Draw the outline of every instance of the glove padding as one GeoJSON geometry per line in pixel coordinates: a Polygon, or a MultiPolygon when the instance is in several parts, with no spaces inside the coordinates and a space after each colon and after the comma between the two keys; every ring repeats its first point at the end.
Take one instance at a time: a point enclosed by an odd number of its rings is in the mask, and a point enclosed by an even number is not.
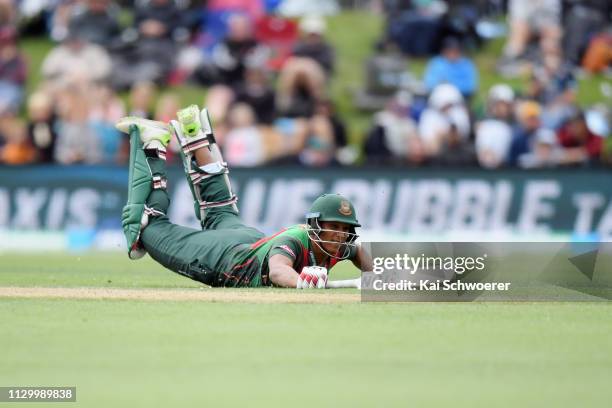
{"type": "Polygon", "coordinates": [[[296,289],[308,289],[310,288],[325,289],[328,277],[326,268],[318,266],[305,266],[302,270],[298,278],[296,289]]]}

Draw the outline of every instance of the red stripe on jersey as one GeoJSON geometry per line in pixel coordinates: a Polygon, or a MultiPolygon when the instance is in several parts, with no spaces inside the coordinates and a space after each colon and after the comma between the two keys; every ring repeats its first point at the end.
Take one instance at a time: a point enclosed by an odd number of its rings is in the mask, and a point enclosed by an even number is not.
{"type": "Polygon", "coordinates": [[[296,255],[292,249],[287,245],[280,245],[282,246],[278,247],[282,249],[291,255],[292,257],[296,258],[296,255]]]}
{"type": "Polygon", "coordinates": [[[262,238],[254,243],[252,245],[251,243],[250,249],[255,249],[259,247],[287,230],[288,229],[284,228],[283,229],[276,233],[271,236],[262,238]]]}

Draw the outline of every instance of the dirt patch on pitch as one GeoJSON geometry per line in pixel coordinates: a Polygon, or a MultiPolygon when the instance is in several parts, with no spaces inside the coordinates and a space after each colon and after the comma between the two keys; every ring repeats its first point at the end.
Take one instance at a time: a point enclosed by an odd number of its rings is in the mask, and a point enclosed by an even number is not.
{"type": "Polygon", "coordinates": [[[335,293],[331,290],[319,291],[273,290],[262,289],[258,290],[239,289],[139,289],[105,288],[81,288],[43,287],[0,287],[0,298],[40,298],[63,299],[78,299],[99,300],[104,299],[125,300],[162,301],[193,301],[239,303],[306,303],[321,304],[352,303],[359,302],[361,295],[350,293],[335,293]]]}

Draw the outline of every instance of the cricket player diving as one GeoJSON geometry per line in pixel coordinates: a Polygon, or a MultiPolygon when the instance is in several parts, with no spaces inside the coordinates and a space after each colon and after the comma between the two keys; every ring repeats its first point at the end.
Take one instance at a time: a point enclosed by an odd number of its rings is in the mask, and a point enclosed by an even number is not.
{"type": "Polygon", "coordinates": [[[292,226],[267,237],[255,228],[244,225],[240,218],[228,176],[228,168],[216,143],[207,110],[193,105],[177,112],[177,120],[172,120],[169,124],[132,117],[122,118],[117,124],[117,129],[130,135],[129,188],[127,205],[123,208],[122,223],[128,246],[128,254],[131,259],[138,259],[148,252],[151,257],[170,270],[210,286],[245,287],[275,286],[301,289],[310,288],[325,288],[329,269],[341,260],[348,259],[359,268],[370,263],[368,255],[357,242],[356,227],[360,227],[353,205],[345,198],[337,194],[325,194],[316,199],[306,217],[306,224],[292,226]],[[166,148],[174,133],[180,144],[184,171],[193,196],[195,212],[202,229],[198,230],[170,223],[167,213],[170,202],[166,187],[167,183],[165,165],[166,148]]]}

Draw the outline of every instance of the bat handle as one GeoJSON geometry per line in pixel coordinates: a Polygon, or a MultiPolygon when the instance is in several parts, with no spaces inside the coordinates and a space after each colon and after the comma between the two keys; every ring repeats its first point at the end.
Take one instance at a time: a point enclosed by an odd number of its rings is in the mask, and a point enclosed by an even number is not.
{"type": "Polygon", "coordinates": [[[326,287],[327,289],[350,288],[354,288],[361,289],[361,278],[357,278],[355,279],[341,280],[329,281],[327,282],[326,287]]]}

